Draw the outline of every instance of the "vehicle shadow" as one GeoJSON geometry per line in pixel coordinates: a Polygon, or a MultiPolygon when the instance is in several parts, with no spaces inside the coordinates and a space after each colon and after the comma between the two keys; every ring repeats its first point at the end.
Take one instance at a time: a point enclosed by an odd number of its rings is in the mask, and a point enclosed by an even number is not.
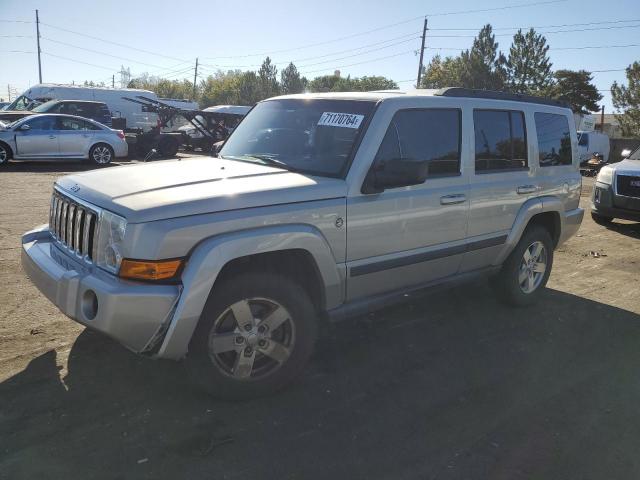
{"type": "Polygon", "coordinates": [[[47,161],[24,161],[12,160],[1,168],[0,172],[10,172],[57,173],[65,173],[80,172],[97,169],[110,168],[123,164],[130,163],[126,161],[113,162],[107,165],[97,165],[86,160],[52,159],[47,161]]]}
{"type": "Polygon", "coordinates": [[[547,290],[535,307],[515,310],[496,303],[485,284],[480,283],[417,299],[332,328],[304,376],[292,387],[271,397],[242,402],[226,402],[212,399],[191,387],[180,364],[139,358],[99,334],[86,330],[78,337],[70,352],[65,375],[53,349],[41,355],[19,373],[0,384],[0,478],[439,478],[638,478],[640,464],[635,451],[640,430],[638,368],[640,364],[640,315],[558,291],[547,290]]]}
{"type": "Polygon", "coordinates": [[[615,221],[604,227],[610,230],[628,236],[632,238],[640,238],[640,222],[636,223],[620,223],[615,221]]]}

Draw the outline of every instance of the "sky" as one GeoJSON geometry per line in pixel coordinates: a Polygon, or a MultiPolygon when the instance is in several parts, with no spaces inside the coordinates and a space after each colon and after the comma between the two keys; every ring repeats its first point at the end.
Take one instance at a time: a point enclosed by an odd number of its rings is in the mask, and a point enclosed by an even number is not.
{"type": "Polygon", "coordinates": [[[469,47],[478,30],[487,22],[492,25],[501,49],[507,53],[515,29],[533,27],[547,37],[553,69],[617,70],[594,73],[594,82],[604,96],[605,112],[612,112],[609,89],[613,81],[625,82],[624,68],[640,57],[640,2],[636,0],[565,0],[561,1],[529,0],[453,0],[446,2],[402,0],[380,2],[360,0],[289,1],[193,0],[182,2],[164,0],[125,2],[82,0],[0,0],[0,98],[6,98],[9,88],[12,97],[38,82],[35,11],[39,9],[43,83],[81,83],[88,80],[110,84],[113,74],[118,85],[120,67],[129,68],[134,77],[143,73],[193,81],[195,58],[199,57],[201,78],[220,69],[256,70],[267,54],[281,71],[291,60],[308,79],[340,70],[343,76],[383,75],[396,81],[401,88],[413,88],[417,72],[420,38],[424,16],[429,18],[426,40],[425,65],[435,54],[454,55],[469,47]]]}

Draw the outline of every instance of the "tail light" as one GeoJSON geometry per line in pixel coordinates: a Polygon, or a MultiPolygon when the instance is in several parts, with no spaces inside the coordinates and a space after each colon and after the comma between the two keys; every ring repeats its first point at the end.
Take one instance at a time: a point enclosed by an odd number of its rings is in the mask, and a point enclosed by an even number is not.
{"type": "Polygon", "coordinates": [[[125,139],[125,135],[123,131],[119,130],[117,132],[117,136],[122,139],[124,140],[125,139]]]}

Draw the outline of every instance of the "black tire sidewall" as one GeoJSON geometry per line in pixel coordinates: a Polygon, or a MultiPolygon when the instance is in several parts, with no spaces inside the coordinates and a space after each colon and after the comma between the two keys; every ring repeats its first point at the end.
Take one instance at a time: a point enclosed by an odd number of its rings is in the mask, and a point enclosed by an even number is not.
{"type": "Polygon", "coordinates": [[[191,379],[213,396],[229,399],[241,399],[268,395],[282,388],[292,381],[303,369],[312,353],[317,335],[317,314],[306,292],[299,286],[284,276],[268,273],[243,273],[223,281],[221,285],[214,287],[204,308],[200,319],[191,341],[185,363],[191,379]],[[208,356],[208,340],[210,331],[215,321],[224,310],[237,301],[253,297],[260,297],[276,301],[287,309],[295,326],[295,342],[291,354],[286,362],[278,370],[259,380],[247,381],[235,380],[219,370],[208,356]]]}
{"type": "Polygon", "coordinates": [[[503,265],[501,270],[495,279],[494,283],[502,300],[513,306],[526,306],[536,302],[546,285],[552,269],[554,252],[553,243],[551,236],[545,228],[538,226],[533,226],[526,229],[520,240],[503,265]],[[544,274],[542,281],[538,287],[534,292],[528,293],[523,292],[519,285],[518,278],[521,263],[525,250],[536,241],[542,241],[547,252],[547,268],[544,274]]]}
{"type": "Polygon", "coordinates": [[[90,160],[96,165],[101,166],[109,165],[114,159],[115,158],[115,154],[113,148],[109,145],[105,143],[99,143],[92,146],[89,153],[90,160]],[[102,146],[107,147],[110,152],[111,156],[109,162],[102,164],[104,163],[99,163],[94,160],[93,155],[95,149],[102,146]]]}
{"type": "Polygon", "coordinates": [[[6,145],[2,143],[0,143],[0,149],[4,150],[6,153],[6,158],[4,161],[0,159],[0,166],[3,166],[9,163],[9,161],[12,157],[11,151],[9,147],[6,145]]]}

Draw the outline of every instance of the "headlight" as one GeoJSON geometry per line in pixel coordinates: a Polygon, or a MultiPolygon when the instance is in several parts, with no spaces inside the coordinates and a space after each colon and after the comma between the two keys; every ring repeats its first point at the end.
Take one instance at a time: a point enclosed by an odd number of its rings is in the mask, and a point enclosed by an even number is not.
{"type": "Polygon", "coordinates": [[[127,222],[124,218],[107,211],[103,210],[100,215],[98,229],[98,233],[95,248],[94,261],[96,265],[112,273],[117,274],[122,260],[122,245],[125,235],[127,222]]]}
{"type": "Polygon", "coordinates": [[[614,169],[608,166],[603,166],[600,170],[597,176],[596,181],[606,184],[611,185],[613,180],[613,177],[614,169]]]}

